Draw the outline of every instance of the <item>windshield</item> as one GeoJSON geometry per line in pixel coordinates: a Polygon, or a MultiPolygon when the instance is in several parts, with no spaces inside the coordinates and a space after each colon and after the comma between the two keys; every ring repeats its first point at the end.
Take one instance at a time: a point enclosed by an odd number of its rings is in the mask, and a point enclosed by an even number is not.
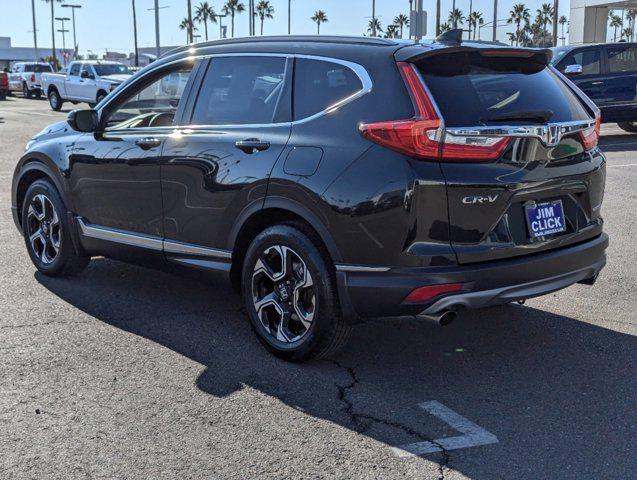
{"type": "Polygon", "coordinates": [[[52,70],[51,66],[47,64],[27,64],[29,65],[25,65],[24,71],[27,72],[41,73],[44,72],[51,72],[52,70]]]}
{"type": "Polygon", "coordinates": [[[589,120],[590,116],[574,93],[545,65],[522,58],[486,57],[477,52],[466,52],[446,55],[439,55],[423,61],[419,66],[425,81],[438,105],[447,126],[452,127],[513,124],[542,124],[550,122],[560,122],[589,120]]]}
{"type": "Polygon", "coordinates": [[[119,75],[117,74],[131,75],[134,73],[129,70],[127,66],[123,65],[115,64],[97,64],[93,66],[98,76],[119,75]]]}

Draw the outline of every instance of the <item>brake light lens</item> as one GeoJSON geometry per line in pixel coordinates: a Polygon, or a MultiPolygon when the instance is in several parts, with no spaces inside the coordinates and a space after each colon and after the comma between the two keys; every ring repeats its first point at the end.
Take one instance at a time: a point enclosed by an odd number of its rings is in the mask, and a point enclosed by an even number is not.
{"type": "Polygon", "coordinates": [[[510,140],[505,137],[484,137],[445,135],[443,123],[436,110],[432,100],[428,94],[422,81],[412,64],[405,62],[396,62],[411,99],[416,115],[410,119],[361,124],[359,128],[362,135],[369,140],[390,149],[418,159],[435,160],[450,162],[467,162],[490,161],[496,160],[503,152],[510,140]]]}
{"type": "Polygon", "coordinates": [[[31,82],[35,82],[36,81],[36,77],[35,74],[32,74],[31,77],[31,82]]]}
{"type": "Polygon", "coordinates": [[[462,283],[453,283],[451,284],[440,284],[421,287],[417,288],[407,295],[403,302],[406,303],[415,303],[424,302],[443,294],[456,292],[462,289],[462,283]]]}
{"type": "Polygon", "coordinates": [[[597,112],[595,125],[592,126],[585,130],[580,132],[580,136],[584,149],[587,151],[591,150],[597,146],[598,144],[601,128],[601,116],[597,112]]]}

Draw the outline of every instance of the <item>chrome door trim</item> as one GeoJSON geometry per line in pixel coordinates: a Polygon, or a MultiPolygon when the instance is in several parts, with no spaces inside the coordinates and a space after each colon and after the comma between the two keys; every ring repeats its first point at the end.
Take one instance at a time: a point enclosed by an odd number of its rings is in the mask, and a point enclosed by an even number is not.
{"type": "Polygon", "coordinates": [[[107,227],[88,224],[81,218],[77,219],[81,232],[83,236],[107,241],[159,251],[163,251],[163,242],[161,238],[154,236],[144,235],[107,227]]]}
{"type": "Polygon", "coordinates": [[[386,272],[390,270],[390,267],[384,266],[377,266],[359,265],[339,264],[335,264],[336,271],[355,272],[386,272]]]}
{"type": "Polygon", "coordinates": [[[96,225],[86,223],[82,218],[78,217],[77,221],[81,231],[82,236],[127,245],[173,254],[189,255],[220,259],[232,259],[232,251],[206,247],[170,240],[164,240],[157,236],[147,235],[96,225]]]}

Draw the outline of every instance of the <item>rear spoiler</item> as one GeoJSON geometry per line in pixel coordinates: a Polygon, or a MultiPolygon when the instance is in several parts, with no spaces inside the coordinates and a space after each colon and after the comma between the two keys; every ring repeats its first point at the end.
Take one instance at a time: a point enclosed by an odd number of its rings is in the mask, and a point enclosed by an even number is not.
{"type": "Polygon", "coordinates": [[[433,56],[469,52],[477,52],[486,57],[519,58],[545,66],[549,65],[552,58],[552,53],[551,49],[520,48],[479,44],[472,45],[468,44],[453,45],[453,46],[441,44],[430,44],[428,45],[412,45],[398,50],[395,54],[396,61],[415,63],[433,56]]]}

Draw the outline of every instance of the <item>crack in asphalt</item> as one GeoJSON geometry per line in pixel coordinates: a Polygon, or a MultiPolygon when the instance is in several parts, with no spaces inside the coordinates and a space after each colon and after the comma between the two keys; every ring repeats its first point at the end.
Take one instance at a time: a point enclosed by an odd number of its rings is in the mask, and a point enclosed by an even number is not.
{"type": "Polygon", "coordinates": [[[400,430],[422,441],[427,441],[438,447],[442,456],[442,461],[438,463],[439,480],[444,480],[445,474],[445,468],[449,468],[450,458],[449,452],[439,443],[411,427],[402,423],[377,417],[367,413],[360,413],[354,412],[354,403],[347,397],[347,392],[355,387],[359,382],[358,378],[355,371],[352,367],[345,366],[334,360],[330,359],[325,359],[340,369],[346,371],[351,378],[351,382],[346,385],[341,385],[337,382],[334,383],[338,390],[338,400],[344,405],[343,412],[349,416],[355,430],[359,433],[363,434],[369,429],[372,423],[376,423],[400,430]],[[370,423],[365,424],[365,420],[370,423]]]}

